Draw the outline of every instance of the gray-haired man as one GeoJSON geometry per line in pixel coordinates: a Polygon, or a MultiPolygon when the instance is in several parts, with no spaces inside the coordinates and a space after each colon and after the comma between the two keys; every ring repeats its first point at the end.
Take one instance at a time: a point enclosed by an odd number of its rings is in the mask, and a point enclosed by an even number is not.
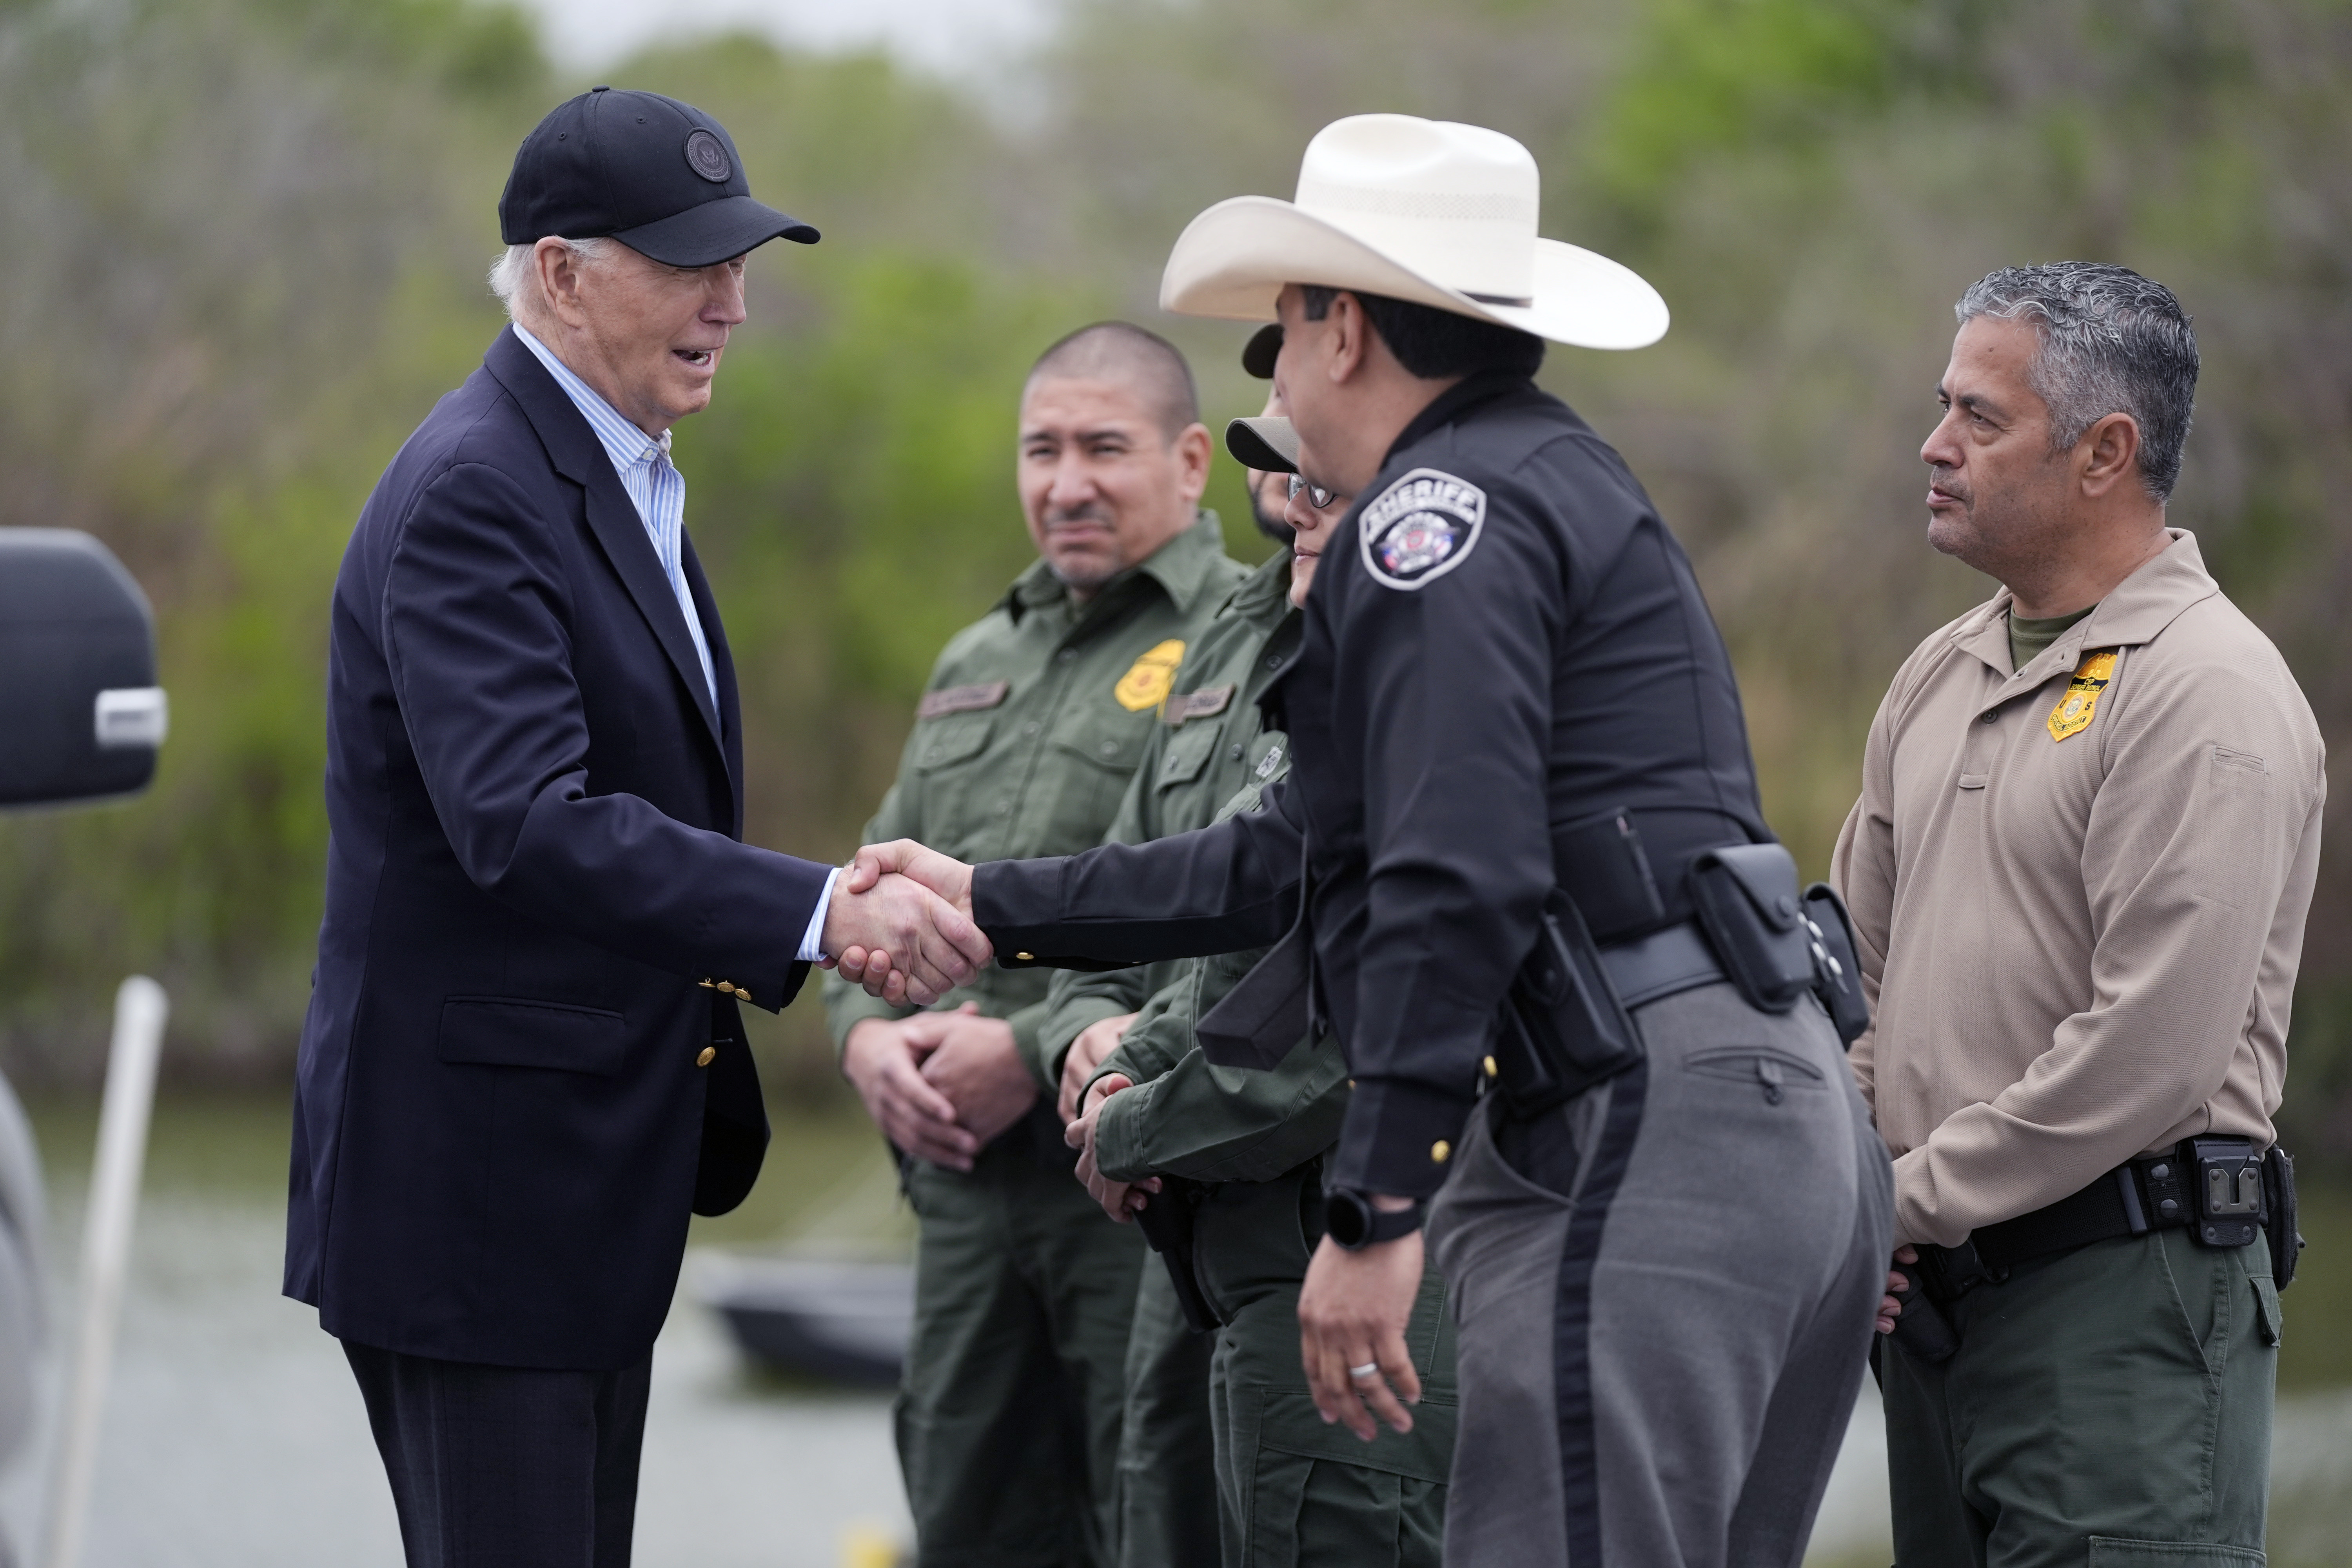
{"type": "Polygon", "coordinates": [[[2322,738],[2276,649],[2206,574],[2194,537],[2165,521],[2189,422],[2198,360],[2189,321],[2168,289],[2118,266],[2068,263],[1999,270],[1967,291],[1927,461],[1930,542],[2002,582],[2003,592],[1926,639],[1898,673],[1870,732],[1862,792],[1835,855],[1877,1021],[1850,1058],[1895,1160],[1897,1261],[1880,1328],[1912,1319],[1882,1355],[1898,1560],[1905,1567],[2127,1563],[2158,1568],[2261,1561],[2279,1297],[2293,1256],[2292,1180],[2273,1150],[2288,1011],[2318,853],[2324,785],[2322,738]],[[1958,1344],[1929,1345],[1921,1322],[1947,1327],[1958,1344]]]}

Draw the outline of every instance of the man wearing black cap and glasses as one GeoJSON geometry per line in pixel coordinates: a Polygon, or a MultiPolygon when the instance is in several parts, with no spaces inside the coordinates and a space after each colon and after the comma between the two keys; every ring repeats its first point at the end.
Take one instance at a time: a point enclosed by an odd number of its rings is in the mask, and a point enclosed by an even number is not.
{"type": "Polygon", "coordinates": [[[360,516],[332,601],[327,791],[331,842],[319,963],[298,1067],[285,1287],[345,1343],[388,1472],[410,1564],[611,1565],[627,1563],[652,1345],[673,1295],[689,1215],[735,1206],[756,1178],[769,1134],[738,1004],[782,1007],[821,955],[892,931],[919,952],[893,984],[926,1000],[974,973],[989,949],[963,919],[910,882],[850,896],[833,868],[741,843],[741,722],[723,627],[683,527],[684,482],[668,460],[670,424],[705,406],[730,331],[743,320],[743,257],[772,237],[814,242],[814,229],[754,201],[725,129],[674,100],[600,88],[556,109],[523,142],[499,210],[507,250],[492,278],[515,322],[401,448],[360,516]]]}

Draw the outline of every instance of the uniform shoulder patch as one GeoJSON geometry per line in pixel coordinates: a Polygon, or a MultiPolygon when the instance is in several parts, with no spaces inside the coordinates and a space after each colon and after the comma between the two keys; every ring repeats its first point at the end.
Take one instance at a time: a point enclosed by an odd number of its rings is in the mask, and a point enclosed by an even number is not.
{"type": "Polygon", "coordinates": [[[1374,579],[1391,589],[1417,590],[1459,565],[1476,546],[1487,508],[1486,493],[1479,487],[1438,470],[1423,468],[1409,471],[1363,508],[1359,520],[1360,544],[1365,564],[1374,579]]]}

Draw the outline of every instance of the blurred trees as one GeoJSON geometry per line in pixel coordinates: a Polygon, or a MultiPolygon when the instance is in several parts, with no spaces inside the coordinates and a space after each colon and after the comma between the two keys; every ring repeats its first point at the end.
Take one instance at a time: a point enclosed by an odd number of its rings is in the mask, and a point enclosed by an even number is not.
{"type": "MultiPolygon", "coordinates": [[[[840,852],[878,793],[938,642],[989,604],[1028,553],[1011,492],[1011,408],[1029,358],[1060,331],[1114,310],[1161,328],[1192,351],[1213,419],[1255,405],[1233,326],[1160,319],[1152,305],[1168,242],[1200,206],[1245,190],[1287,195],[1305,139],[1337,115],[1379,108],[1475,121],[1520,136],[1545,167],[1545,232],[1618,255],[1656,281],[1676,313],[1666,342],[1633,356],[1555,350],[1545,378],[1622,447],[1692,550],[1738,658],[1773,821],[1816,870],[1853,794],[1860,732],[1902,655],[1990,585],[1925,548],[1917,458],[1961,288],[1999,263],[2084,255],[2123,261],[2172,284],[2198,319],[2206,372],[2175,521],[2195,530],[2221,583],[2287,651],[2332,739],[2352,734],[2340,626],[2352,542],[2330,507],[2352,476],[2352,9],[2331,0],[1073,0],[1057,35],[1016,75],[969,94],[866,57],[809,58],[738,38],[667,47],[598,76],[694,100],[730,124],[761,195],[826,231],[822,246],[764,250],[713,409],[678,432],[690,518],[745,675],[755,838],[811,855],[840,852]]],[[[425,406],[469,369],[499,320],[481,287],[505,165],[523,131],[564,93],[514,12],[465,0],[23,0],[0,11],[0,218],[15,252],[0,309],[0,521],[89,526],[120,549],[158,601],[176,724],[152,797],[91,814],[0,821],[0,1041],[14,1069],[69,1070],[121,972],[144,966],[175,989],[175,1059],[220,1070],[282,1069],[299,1017],[319,892],[322,610],[341,542],[373,477],[425,406]]],[[[2301,1144],[2352,1159],[2352,898],[2335,852],[2324,877],[2298,1008],[2288,1121],[2301,1144]]],[[[819,1062],[807,1008],[771,1039],[819,1062]]],[[[1230,464],[1213,497],[1249,548],[1230,464]]]]}

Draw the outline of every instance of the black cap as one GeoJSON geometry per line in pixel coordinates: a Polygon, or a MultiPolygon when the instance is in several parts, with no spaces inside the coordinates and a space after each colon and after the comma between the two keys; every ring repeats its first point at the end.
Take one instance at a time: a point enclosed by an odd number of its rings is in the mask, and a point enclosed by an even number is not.
{"type": "Polygon", "coordinates": [[[723,125],[697,109],[658,94],[599,87],[557,107],[524,139],[499,204],[502,239],[509,245],[532,243],[542,237],[611,237],[666,266],[702,267],[730,259],[779,237],[807,244],[818,241],[818,230],[752,199],[736,149],[723,125]]]}
{"type": "Polygon", "coordinates": [[[1284,340],[1283,327],[1278,323],[1270,323],[1259,329],[1247,342],[1242,353],[1242,364],[1247,374],[1257,379],[1270,380],[1275,374],[1276,363],[1284,340]]]}

